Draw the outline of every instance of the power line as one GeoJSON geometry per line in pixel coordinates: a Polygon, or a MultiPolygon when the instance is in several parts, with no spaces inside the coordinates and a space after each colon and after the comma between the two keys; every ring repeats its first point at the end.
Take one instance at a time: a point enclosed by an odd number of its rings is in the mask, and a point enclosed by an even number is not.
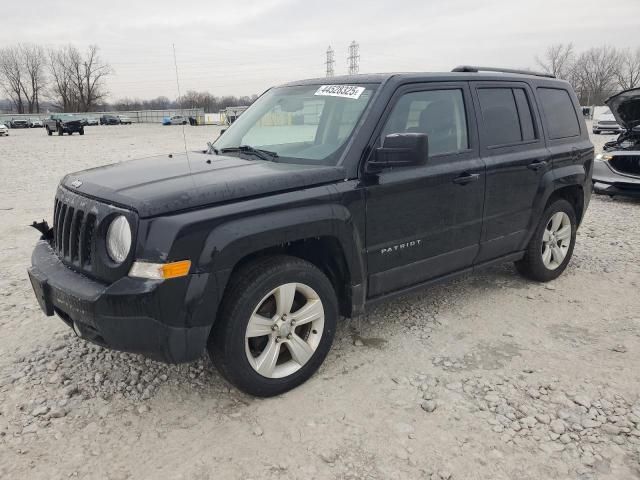
{"type": "Polygon", "coordinates": [[[333,48],[330,45],[327,49],[326,54],[326,77],[330,77],[334,76],[335,73],[334,68],[335,61],[333,48]]]}
{"type": "Polygon", "coordinates": [[[359,51],[359,44],[354,40],[349,46],[348,67],[348,73],[351,75],[358,74],[359,70],[359,62],[360,58],[359,51]]]}

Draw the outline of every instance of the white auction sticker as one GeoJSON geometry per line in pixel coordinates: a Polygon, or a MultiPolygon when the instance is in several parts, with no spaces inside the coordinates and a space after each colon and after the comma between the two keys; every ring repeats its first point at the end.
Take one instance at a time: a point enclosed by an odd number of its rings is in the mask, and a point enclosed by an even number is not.
{"type": "Polygon", "coordinates": [[[366,89],[362,87],[346,85],[323,85],[316,91],[314,95],[325,96],[343,97],[344,98],[358,99],[362,93],[366,89]]]}

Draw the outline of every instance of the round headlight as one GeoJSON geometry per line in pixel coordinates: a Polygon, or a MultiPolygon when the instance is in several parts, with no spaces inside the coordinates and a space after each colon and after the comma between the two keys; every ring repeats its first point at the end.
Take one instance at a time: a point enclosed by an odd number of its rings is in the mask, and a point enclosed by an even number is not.
{"type": "Polygon", "coordinates": [[[121,215],[113,220],[109,226],[107,233],[106,241],[107,251],[110,258],[117,263],[122,263],[128,256],[131,246],[131,229],[129,223],[125,217],[121,215]]]}

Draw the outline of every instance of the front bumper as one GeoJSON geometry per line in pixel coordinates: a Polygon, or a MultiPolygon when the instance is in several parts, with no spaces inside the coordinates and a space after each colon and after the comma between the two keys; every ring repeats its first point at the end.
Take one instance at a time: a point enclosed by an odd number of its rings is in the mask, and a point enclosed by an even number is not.
{"type": "Polygon", "coordinates": [[[101,283],[71,270],[60,261],[48,242],[40,240],[32,253],[32,265],[28,271],[35,294],[44,312],[49,316],[56,314],[82,338],[105,347],[128,352],[142,354],[150,358],[170,363],[182,363],[198,359],[204,351],[211,326],[207,324],[194,325],[189,299],[197,298],[202,295],[202,285],[206,284],[206,279],[197,274],[164,282],[125,277],[109,285],[101,283]]]}
{"type": "Polygon", "coordinates": [[[64,132],[74,132],[72,133],[80,132],[84,127],[84,125],[77,123],[79,124],[64,124],[62,127],[64,132]]]}
{"type": "Polygon", "coordinates": [[[591,129],[595,132],[614,132],[618,133],[622,132],[622,128],[618,125],[595,125],[595,123],[591,129]]]}
{"type": "Polygon", "coordinates": [[[636,197],[640,197],[640,177],[627,176],[619,173],[610,168],[606,162],[596,161],[594,165],[593,177],[594,191],[599,194],[627,196],[636,197]]]}

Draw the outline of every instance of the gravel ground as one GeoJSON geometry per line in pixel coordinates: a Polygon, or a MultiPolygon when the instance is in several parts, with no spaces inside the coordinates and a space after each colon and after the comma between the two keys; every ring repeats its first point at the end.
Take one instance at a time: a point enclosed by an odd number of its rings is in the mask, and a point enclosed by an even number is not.
{"type": "MultiPolygon", "coordinates": [[[[640,479],[640,201],[594,196],[578,236],[574,257],[564,276],[543,286],[520,279],[511,265],[504,265],[382,305],[367,316],[342,323],[333,349],[319,373],[303,386],[276,399],[255,399],[238,392],[221,379],[207,358],[190,365],[168,366],[133,355],[108,351],[75,338],[61,320],[41,314],[25,273],[38,233],[26,226],[34,219],[50,218],[56,185],[63,173],[146,155],[183,150],[182,127],[135,126],[89,127],[85,136],[47,137],[43,130],[12,130],[9,138],[0,138],[0,262],[4,271],[0,279],[0,478],[60,479],[73,478],[261,479],[265,478],[416,479],[640,479]]],[[[188,148],[199,148],[218,134],[214,127],[186,127],[188,148]]],[[[610,136],[594,136],[598,147],[610,136]]]]}

